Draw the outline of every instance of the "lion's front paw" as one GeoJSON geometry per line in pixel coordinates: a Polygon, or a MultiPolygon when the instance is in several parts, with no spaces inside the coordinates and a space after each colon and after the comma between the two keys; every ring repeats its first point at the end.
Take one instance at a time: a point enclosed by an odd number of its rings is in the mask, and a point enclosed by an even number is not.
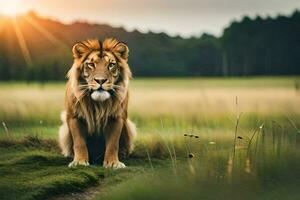
{"type": "Polygon", "coordinates": [[[103,163],[103,167],[108,168],[116,169],[125,168],[126,166],[125,164],[117,160],[118,161],[104,161],[103,163]]]}
{"type": "Polygon", "coordinates": [[[85,160],[80,160],[74,159],[73,161],[69,163],[68,167],[75,167],[79,165],[85,166],[89,166],[89,162],[85,160]]]}

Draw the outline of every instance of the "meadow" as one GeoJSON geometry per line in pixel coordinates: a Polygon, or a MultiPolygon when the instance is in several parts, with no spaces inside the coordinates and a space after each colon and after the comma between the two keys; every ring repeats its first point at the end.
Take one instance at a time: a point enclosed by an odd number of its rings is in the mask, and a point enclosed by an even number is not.
{"type": "Polygon", "coordinates": [[[61,156],[56,143],[57,133],[60,123],[59,114],[63,110],[64,96],[64,83],[24,83],[18,82],[0,83],[0,120],[1,124],[0,135],[0,196],[6,199],[39,199],[43,198],[96,199],[261,199],[300,199],[298,188],[300,183],[300,105],[299,77],[255,77],[253,78],[167,78],[133,79],[130,86],[130,117],[138,126],[138,136],[135,142],[135,150],[131,157],[124,161],[129,168],[117,171],[106,170],[99,166],[67,168],[67,163],[71,160],[61,156]]]}

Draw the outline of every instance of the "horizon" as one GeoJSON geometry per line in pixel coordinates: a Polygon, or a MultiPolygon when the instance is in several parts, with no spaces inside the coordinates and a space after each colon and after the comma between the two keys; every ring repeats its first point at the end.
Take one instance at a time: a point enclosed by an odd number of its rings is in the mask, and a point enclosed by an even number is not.
{"type": "MultiPolygon", "coordinates": [[[[12,0],[9,2],[0,2],[0,15],[18,15],[26,13],[33,10],[39,16],[57,20],[63,23],[68,24],[78,21],[82,21],[90,23],[105,24],[115,27],[122,27],[128,31],[138,30],[140,32],[145,33],[150,32],[159,33],[163,32],[171,36],[180,36],[184,38],[195,37],[200,37],[204,32],[218,37],[222,35],[224,28],[228,27],[233,21],[241,21],[243,17],[247,16],[253,19],[259,16],[263,18],[269,17],[273,18],[280,15],[289,16],[300,8],[300,3],[295,0],[290,0],[283,2],[276,0],[272,0],[272,3],[260,2],[257,0],[251,2],[246,0],[242,1],[233,0],[229,2],[205,1],[188,0],[188,3],[178,2],[170,2],[170,0],[166,0],[162,2],[154,0],[150,6],[148,0],[139,1],[129,6],[122,0],[114,0],[102,6],[103,2],[92,0],[89,1],[89,5],[78,0],[72,1],[72,9],[66,9],[66,6],[61,6],[61,2],[57,0],[39,2],[36,0],[12,0]]],[[[63,5],[67,5],[70,0],[66,0],[63,5]]]]}

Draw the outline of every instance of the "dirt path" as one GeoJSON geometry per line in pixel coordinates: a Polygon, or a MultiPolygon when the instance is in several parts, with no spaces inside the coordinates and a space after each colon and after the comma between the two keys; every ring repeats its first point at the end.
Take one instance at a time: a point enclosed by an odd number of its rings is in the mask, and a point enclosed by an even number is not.
{"type": "Polygon", "coordinates": [[[95,198],[95,197],[101,190],[103,186],[102,185],[104,181],[102,180],[100,180],[97,184],[97,185],[90,187],[81,192],[75,192],[64,195],[60,195],[55,197],[49,198],[49,200],[89,200],[95,198]]]}

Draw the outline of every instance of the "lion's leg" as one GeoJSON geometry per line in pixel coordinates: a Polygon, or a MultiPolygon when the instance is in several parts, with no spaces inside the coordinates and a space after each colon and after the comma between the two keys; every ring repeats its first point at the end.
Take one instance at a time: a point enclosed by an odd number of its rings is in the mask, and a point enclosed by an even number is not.
{"type": "Polygon", "coordinates": [[[116,169],[125,167],[124,163],[120,162],[118,156],[119,145],[119,141],[121,133],[123,126],[123,120],[121,119],[111,119],[108,123],[104,131],[105,143],[106,148],[104,157],[103,166],[107,168],[112,168],[116,169]]]}
{"type": "Polygon", "coordinates": [[[60,126],[59,131],[59,135],[58,142],[64,156],[69,157],[73,156],[73,140],[67,124],[66,119],[66,113],[64,110],[61,114],[62,125],[60,126]]]}
{"type": "Polygon", "coordinates": [[[89,165],[88,160],[88,150],[85,141],[84,135],[84,131],[79,121],[75,118],[71,118],[67,119],[68,124],[73,140],[74,159],[73,160],[69,165],[69,167],[74,166],[81,165],[85,165],[85,166],[89,165]]]}
{"type": "Polygon", "coordinates": [[[136,134],[136,128],[134,123],[128,119],[127,119],[123,126],[122,132],[121,134],[119,146],[120,150],[119,154],[123,157],[127,157],[128,155],[132,153],[133,149],[134,149],[133,140],[135,138],[136,134]]]}

